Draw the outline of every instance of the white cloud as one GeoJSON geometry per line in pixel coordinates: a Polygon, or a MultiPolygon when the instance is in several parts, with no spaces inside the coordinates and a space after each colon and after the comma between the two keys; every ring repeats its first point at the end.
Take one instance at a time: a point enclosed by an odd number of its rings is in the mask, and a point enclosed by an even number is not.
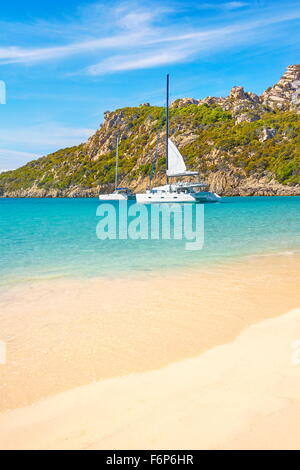
{"type": "Polygon", "coordinates": [[[88,69],[88,73],[92,75],[99,75],[112,72],[150,68],[177,62],[179,62],[185,59],[187,55],[185,51],[175,50],[177,49],[172,50],[168,49],[167,51],[158,51],[146,53],[124,56],[113,56],[102,62],[91,66],[88,69]]]}
{"type": "Polygon", "coordinates": [[[198,9],[209,10],[209,9],[214,10],[234,10],[242,8],[249,6],[249,2],[237,1],[230,1],[232,2],[216,3],[207,3],[209,2],[200,3],[197,7],[198,9]]]}
{"type": "Polygon", "coordinates": [[[220,6],[222,7],[226,10],[233,10],[243,8],[249,6],[249,3],[238,1],[233,1],[231,2],[227,2],[220,6]]]}
{"type": "Polygon", "coordinates": [[[94,133],[95,129],[79,128],[71,128],[62,126],[58,123],[46,122],[44,123],[26,127],[18,128],[17,132],[13,129],[0,129],[0,138],[2,145],[9,146],[16,143],[16,137],[19,146],[34,148],[53,146],[56,148],[77,145],[84,141],[94,133]]]}
{"type": "MultiPolygon", "coordinates": [[[[157,31],[151,24],[167,10],[159,7],[149,8],[136,7],[130,4],[124,4],[110,9],[97,4],[83,11],[86,18],[79,20],[77,24],[72,23],[63,25],[40,22],[33,23],[29,29],[25,27],[27,34],[44,34],[44,29],[48,30],[52,43],[54,35],[64,42],[66,37],[72,35],[81,38],[67,44],[50,47],[20,47],[12,46],[0,47],[0,64],[21,63],[26,63],[30,64],[79,55],[92,54],[98,51],[129,49],[133,46],[147,42],[157,31]],[[89,9],[89,15],[85,14],[89,9]]],[[[9,28],[7,23],[0,22],[1,29],[9,28]]],[[[24,25],[17,24],[15,30],[19,31],[24,25]]]]}
{"type": "Polygon", "coordinates": [[[4,171],[8,171],[16,168],[30,161],[39,157],[40,155],[34,153],[17,151],[16,150],[6,149],[0,148],[0,173],[4,171]]]}
{"type": "Polygon", "coordinates": [[[57,123],[50,122],[16,129],[1,129],[0,134],[1,144],[6,147],[0,149],[0,171],[5,171],[17,168],[32,160],[49,153],[56,151],[61,148],[74,146],[86,141],[96,130],[83,128],[72,128],[61,126],[57,123]],[[16,144],[20,148],[16,150],[16,144]]]}
{"type": "MultiPolygon", "coordinates": [[[[245,20],[245,16],[234,17],[234,22],[229,22],[228,12],[225,16],[225,20],[230,23],[217,27],[201,27],[201,19],[197,18],[181,25],[178,19],[167,18],[166,14],[170,12],[167,8],[157,7],[150,4],[146,7],[128,3],[120,5],[114,8],[105,10],[105,15],[101,23],[100,19],[103,14],[103,5],[95,5],[87,18],[92,23],[91,34],[95,36],[87,38],[87,26],[82,19],[77,27],[72,23],[69,28],[73,32],[78,31],[85,32],[85,38],[70,43],[47,47],[30,48],[11,46],[0,48],[0,64],[19,63],[32,64],[57,59],[67,58],[76,55],[82,56],[86,62],[88,59],[91,64],[84,69],[88,74],[97,75],[122,71],[154,67],[189,60],[201,52],[208,52],[242,44],[246,41],[254,43],[261,39],[261,35],[265,28],[300,18],[300,8],[293,8],[280,15],[271,10],[263,9],[255,9],[255,16],[248,15],[249,19],[245,20]],[[96,38],[97,24],[99,33],[96,38]],[[91,19],[94,13],[96,18],[91,19]],[[109,32],[106,24],[109,23],[109,32]]],[[[231,1],[222,3],[202,3],[196,8],[217,8],[227,12],[240,9],[251,4],[241,1],[231,1]]],[[[274,40],[273,35],[269,34],[269,39],[274,40]]]]}
{"type": "Polygon", "coordinates": [[[224,4],[225,8],[230,9],[242,8],[248,6],[249,4],[245,2],[236,1],[232,1],[224,4]]]}
{"type": "Polygon", "coordinates": [[[121,55],[113,55],[96,64],[89,66],[86,70],[88,74],[95,75],[100,75],[122,71],[156,67],[173,63],[181,63],[192,59],[200,53],[206,53],[250,42],[254,43],[261,40],[261,36],[256,33],[266,27],[294,19],[300,18],[300,11],[295,12],[279,16],[270,16],[263,18],[246,22],[235,23],[231,25],[217,28],[189,31],[181,31],[174,34],[170,30],[168,35],[160,35],[153,39],[145,41],[144,45],[139,45],[143,52],[137,52],[134,50],[131,54],[121,55]]]}
{"type": "Polygon", "coordinates": [[[53,59],[57,59],[74,55],[82,54],[88,52],[92,52],[96,50],[101,50],[119,48],[125,48],[137,42],[140,38],[140,33],[133,33],[130,35],[119,35],[112,37],[103,38],[71,44],[64,46],[37,48],[28,49],[19,47],[12,47],[0,48],[0,64],[19,63],[30,63],[47,61],[53,59]]]}

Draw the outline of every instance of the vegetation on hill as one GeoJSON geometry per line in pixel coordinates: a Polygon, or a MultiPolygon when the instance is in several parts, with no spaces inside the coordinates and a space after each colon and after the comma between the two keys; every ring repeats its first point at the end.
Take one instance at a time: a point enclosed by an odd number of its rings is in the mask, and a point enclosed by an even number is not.
{"type": "MultiPolygon", "coordinates": [[[[175,107],[170,110],[170,123],[171,135],[179,147],[189,166],[200,171],[204,179],[210,174],[234,169],[243,179],[253,175],[257,177],[268,175],[283,184],[292,186],[300,183],[300,123],[299,114],[289,111],[278,111],[266,112],[253,122],[236,122],[229,112],[216,105],[200,105],[190,104],[183,107],[175,107]],[[271,137],[262,138],[266,129],[272,129],[271,137]]],[[[104,123],[94,136],[85,144],[61,150],[31,162],[16,170],[0,174],[0,195],[36,188],[40,189],[64,191],[74,187],[88,189],[113,183],[115,168],[115,141],[118,132],[121,138],[119,167],[120,179],[134,187],[136,182],[148,177],[160,127],[163,136],[165,124],[163,107],[142,106],[131,108],[124,108],[108,114],[104,123]]],[[[165,158],[163,152],[163,141],[159,146],[157,171],[163,173],[165,158]]]]}

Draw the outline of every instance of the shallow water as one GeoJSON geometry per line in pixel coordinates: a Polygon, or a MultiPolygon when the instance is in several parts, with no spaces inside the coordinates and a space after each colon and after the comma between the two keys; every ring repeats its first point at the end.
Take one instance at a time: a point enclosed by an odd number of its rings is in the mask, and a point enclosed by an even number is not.
{"type": "MultiPolygon", "coordinates": [[[[96,235],[96,228],[100,218],[95,215],[99,204],[98,199],[0,199],[0,240],[1,284],[21,282],[37,279],[47,279],[63,277],[119,277],[135,272],[155,272],[159,270],[175,270],[182,267],[228,263],[239,258],[247,256],[279,253],[290,254],[300,249],[300,197],[245,197],[243,198],[223,198],[221,203],[204,205],[204,249],[192,251],[185,249],[186,240],[154,240],[150,238],[145,240],[99,240],[96,235]]],[[[118,202],[113,206],[117,210],[118,202]]]]}

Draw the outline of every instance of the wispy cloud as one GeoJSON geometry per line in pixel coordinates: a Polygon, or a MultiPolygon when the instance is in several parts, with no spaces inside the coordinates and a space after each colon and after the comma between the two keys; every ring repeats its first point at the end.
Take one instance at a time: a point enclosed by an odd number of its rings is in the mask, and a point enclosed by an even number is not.
{"type": "Polygon", "coordinates": [[[38,158],[39,155],[34,153],[28,152],[22,152],[14,150],[0,148],[0,172],[8,171],[16,168],[23,164],[27,163],[27,162],[32,160],[38,158]]]}
{"type": "MultiPolygon", "coordinates": [[[[100,33],[97,37],[83,37],[80,41],[48,47],[28,48],[24,47],[8,46],[0,48],[0,64],[24,63],[31,64],[80,55],[91,63],[83,69],[86,73],[94,76],[129,70],[155,67],[173,63],[178,63],[190,60],[201,53],[219,50],[245,43],[258,41],[265,29],[273,25],[300,19],[300,9],[294,7],[282,14],[274,14],[271,9],[259,11],[255,10],[255,20],[243,17],[230,17],[231,11],[240,10],[250,4],[242,1],[231,1],[222,3],[211,2],[197,4],[196,9],[217,9],[229,12],[225,17],[225,23],[217,27],[203,27],[199,20],[181,24],[180,19],[167,16],[175,13],[167,8],[155,7],[151,4],[147,7],[129,3],[117,5],[105,13],[109,19],[109,32],[100,27],[98,9],[103,13],[103,5],[94,6],[95,15],[97,19],[92,20],[91,32],[95,35],[97,21],[100,33]]],[[[81,31],[80,37],[87,30],[82,19],[77,29],[81,31]]],[[[77,31],[73,22],[70,27],[72,31],[77,31]]],[[[269,39],[273,41],[273,36],[269,34],[269,39]]]]}
{"type": "MultiPolygon", "coordinates": [[[[40,124],[30,126],[26,126],[18,128],[18,142],[20,145],[33,147],[54,145],[55,148],[78,144],[79,141],[84,141],[96,131],[94,129],[78,128],[66,127],[57,123],[49,122],[45,122],[40,124]]],[[[14,129],[0,129],[0,137],[2,144],[8,146],[16,141],[16,137],[14,129]]]]}
{"type": "Polygon", "coordinates": [[[45,122],[36,125],[19,127],[17,132],[13,129],[0,129],[0,137],[1,143],[5,148],[0,148],[0,171],[14,169],[38,157],[56,150],[62,148],[73,146],[85,141],[96,131],[93,129],[66,127],[54,122],[45,122]],[[18,146],[22,151],[16,149],[16,141],[18,146]]]}
{"type": "Polygon", "coordinates": [[[237,1],[229,1],[231,2],[217,3],[213,2],[209,3],[205,2],[204,3],[200,3],[197,6],[198,9],[209,10],[225,10],[223,11],[230,10],[234,10],[242,8],[249,6],[249,2],[237,1]]]}
{"type": "Polygon", "coordinates": [[[164,65],[172,63],[180,62],[187,57],[186,51],[178,49],[179,50],[173,49],[175,50],[168,49],[168,51],[153,51],[148,53],[144,53],[121,56],[113,56],[97,64],[90,66],[87,70],[88,73],[92,75],[102,75],[102,74],[128,70],[133,70],[156,67],[160,65],[164,65]]]}
{"type": "Polygon", "coordinates": [[[146,40],[140,45],[141,53],[134,50],[131,54],[123,55],[113,55],[96,64],[90,66],[85,70],[92,75],[101,75],[109,73],[145,68],[150,68],[175,63],[179,63],[190,60],[201,53],[205,53],[217,51],[233,46],[242,45],[248,42],[254,43],[261,40],[261,33],[265,28],[300,18],[300,10],[282,15],[270,16],[244,22],[235,23],[218,28],[202,29],[198,29],[191,31],[183,31],[175,33],[169,29],[168,34],[146,40]]]}
{"type": "Polygon", "coordinates": [[[62,46],[52,47],[36,48],[28,49],[30,48],[12,47],[0,48],[0,64],[19,63],[30,63],[47,61],[53,59],[57,59],[85,53],[103,49],[125,48],[135,43],[141,38],[139,33],[133,33],[129,35],[127,34],[110,37],[106,37],[62,46]]]}
{"type": "MultiPolygon", "coordinates": [[[[103,5],[94,5],[86,18],[87,24],[80,20],[78,24],[71,23],[64,25],[57,24],[53,25],[38,21],[32,24],[29,30],[30,34],[39,33],[44,34],[45,28],[49,33],[49,37],[52,43],[55,35],[60,30],[59,38],[63,41],[62,34],[64,31],[64,38],[71,35],[81,37],[80,41],[74,41],[68,44],[57,45],[52,47],[22,47],[12,46],[0,47],[0,64],[23,63],[30,64],[68,57],[76,55],[90,54],[107,50],[119,50],[128,49],[138,44],[144,44],[158,33],[158,29],[153,27],[153,22],[167,11],[161,7],[148,9],[138,7],[127,4],[121,4],[116,7],[109,9],[106,8],[106,17],[103,12],[103,5]],[[94,11],[95,13],[94,19],[90,16],[94,11]],[[101,15],[99,15],[99,8],[101,7],[101,15]]],[[[15,30],[22,29],[23,25],[17,24],[15,30]]],[[[8,27],[7,23],[2,24],[2,28],[8,27]]],[[[24,26],[28,34],[28,25],[24,26]]]]}

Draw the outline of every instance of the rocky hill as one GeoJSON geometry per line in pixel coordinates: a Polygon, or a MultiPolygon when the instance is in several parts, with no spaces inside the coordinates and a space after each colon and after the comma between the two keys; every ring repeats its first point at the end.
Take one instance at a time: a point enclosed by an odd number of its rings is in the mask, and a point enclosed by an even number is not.
{"type": "MultiPolygon", "coordinates": [[[[300,65],[291,65],[277,84],[269,88],[260,96],[246,91],[240,86],[233,87],[228,97],[208,97],[202,100],[187,98],[177,100],[170,105],[170,131],[172,139],[180,149],[189,167],[200,171],[202,180],[210,184],[210,189],[222,195],[300,195],[300,65]]],[[[153,157],[158,143],[158,155],[154,185],[164,181],[165,167],[164,145],[165,125],[163,108],[144,103],[138,107],[128,107],[104,114],[104,122],[96,133],[85,143],[75,147],[63,149],[34,161],[16,170],[2,173],[0,177],[0,196],[5,197],[56,197],[97,196],[99,191],[108,192],[112,189],[114,178],[116,139],[120,136],[120,179],[119,183],[135,190],[143,189],[148,185],[153,157]]]]}

